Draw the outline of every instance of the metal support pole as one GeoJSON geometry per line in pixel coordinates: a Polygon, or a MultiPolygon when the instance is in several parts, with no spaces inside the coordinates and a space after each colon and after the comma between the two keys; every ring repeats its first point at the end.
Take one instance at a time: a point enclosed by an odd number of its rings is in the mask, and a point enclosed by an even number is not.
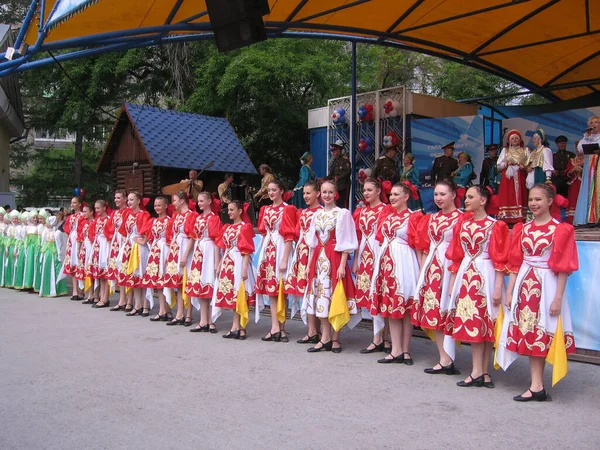
{"type": "Polygon", "coordinates": [[[352,68],[351,91],[351,107],[350,122],[351,126],[350,141],[351,180],[350,199],[350,210],[354,209],[356,201],[355,191],[356,175],[356,153],[357,131],[356,121],[357,111],[356,99],[357,91],[357,71],[356,67],[357,53],[357,45],[356,41],[352,41],[352,68]]]}
{"type": "Polygon", "coordinates": [[[18,51],[20,46],[24,39],[28,28],[34,16],[38,4],[38,0],[31,1],[31,3],[20,30],[15,41],[14,48],[18,51]]]}

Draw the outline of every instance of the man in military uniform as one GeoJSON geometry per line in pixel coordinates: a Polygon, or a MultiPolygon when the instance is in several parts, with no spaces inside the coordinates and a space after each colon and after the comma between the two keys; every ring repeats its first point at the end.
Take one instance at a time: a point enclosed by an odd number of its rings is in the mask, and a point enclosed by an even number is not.
{"type": "Polygon", "coordinates": [[[437,157],[434,161],[431,173],[431,183],[433,187],[437,182],[445,179],[448,180],[452,180],[452,173],[458,169],[458,161],[453,157],[455,141],[453,141],[442,147],[444,155],[437,157]]]}
{"type": "Polygon", "coordinates": [[[375,163],[371,176],[376,179],[380,179],[382,181],[389,181],[393,184],[398,181],[399,176],[398,165],[396,160],[401,142],[399,138],[395,134],[391,135],[391,132],[384,137],[383,145],[386,150],[385,155],[380,157],[375,163]]]}
{"type": "Polygon", "coordinates": [[[566,168],[570,159],[575,158],[575,154],[566,150],[568,140],[566,136],[560,135],[555,140],[558,150],[553,155],[553,165],[554,169],[552,177],[552,182],[556,188],[557,193],[567,198],[568,194],[568,183],[567,185],[568,178],[566,174],[566,168]]]}
{"type": "Polygon", "coordinates": [[[337,206],[344,208],[348,208],[349,192],[350,186],[351,166],[350,161],[342,155],[344,146],[344,142],[338,139],[335,143],[330,145],[333,158],[328,178],[336,182],[337,189],[339,196],[338,200],[336,202],[337,206]]]}
{"type": "Polygon", "coordinates": [[[496,167],[498,158],[498,148],[499,148],[497,144],[489,144],[486,148],[487,156],[483,161],[481,170],[480,175],[480,185],[485,186],[489,186],[492,184],[493,168],[496,167]]]}

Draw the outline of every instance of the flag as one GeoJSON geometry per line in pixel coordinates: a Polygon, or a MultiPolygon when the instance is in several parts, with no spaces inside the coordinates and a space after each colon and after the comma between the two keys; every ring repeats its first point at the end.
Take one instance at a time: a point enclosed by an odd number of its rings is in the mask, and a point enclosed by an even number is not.
{"type": "Polygon", "coordinates": [[[278,321],[280,323],[284,323],[286,319],[286,303],[284,291],[283,279],[284,278],[280,279],[278,296],[276,312],[278,321]]]}
{"type": "Polygon", "coordinates": [[[240,315],[240,324],[241,328],[246,328],[247,324],[249,320],[249,312],[248,308],[247,297],[243,280],[241,280],[238,291],[235,312],[240,315]]]}
{"type": "Polygon", "coordinates": [[[435,333],[433,329],[432,329],[421,327],[421,329],[431,341],[435,342],[435,333]]]}
{"type": "Polygon", "coordinates": [[[187,293],[186,295],[185,289],[187,282],[187,269],[188,268],[184,267],[182,283],[181,290],[182,298],[184,302],[184,308],[188,308],[190,304],[190,299],[188,295],[187,293]]]}
{"type": "Polygon", "coordinates": [[[494,336],[495,339],[494,344],[494,348],[496,349],[494,353],[494,369],[498,370],[502,369],[497,359],[498,355],[500,338],[503,326],[504,318],[504,306],[500,304],[499,313],[495,323],[494,336]]]}
{"type": "Polygon", "coordinates": [[[135,271],[139,266],[140,259],[139,248],[138,244],[135,241],[132,246],[132,250],[131,251],[126,273],[129,275],[133,274],[135,271]]]}
{"type": "Polygon", "coordinates": [[[350,314],[347,302],[347,298],[345,292],[342,280],[339,280],[334,291],[331,301],[329,313],[329,321],[336,332],[342,329],[345,324],[349,322],[350,318],[350,314]]]}
{"type": "Polygon", "coordinates": [[[552,386],[555,386],[561,379],[565,377],[568,372],[568,368],[567,355],[562,322],[562,316],[559,316],[557,326],[552,343],[546,358],[547,362],[553,365],[552,376],[552,386]]]}
{"type": "Polygon", "coordinates": [[[84,280],[84,293],[89,291],[90,288],[92,288],[92,280],[91,276],[86,276],[84,280]]]}

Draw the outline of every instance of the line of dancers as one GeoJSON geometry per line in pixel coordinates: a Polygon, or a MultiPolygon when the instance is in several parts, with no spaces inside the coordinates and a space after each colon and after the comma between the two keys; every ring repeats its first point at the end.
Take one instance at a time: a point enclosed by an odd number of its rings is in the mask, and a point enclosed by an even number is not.
{"type": "Polygon", "coordinates": [[[66,293],[65,276],[73,277],[72,301],[81,300],[96,309],[110,307],[109,295],[119,287],[119,301],[110,311],[125,311],[128,316],[149,316],[157,292],[159,312],[149,320],[174,325],[192,326],[192,309],[200,310],[199,323],[189,331],[217,333],[215,322],[225,309],[234,312],[231,328],[222,338],[245,341],[250,307],[254,307],[254,319],[257,323],[265,306],[270,308],[271,328],[262,341],[289,342],[285,319],[299,312],[307,327],[307,334],[296,342],[311,345],[306,351],[341,353],[340,326],[332,327],[332,316],[339,314],[338,289],[343,288],[345,323],[351,329],[366,315],[373,318],[373,340],[360,353],[387,353],[377,363],[414,365],[409,345],[414,326],[420,327],[435,341],[439,355],[439,363],[424,372],[428,374],[459,375],[455,362],[457,341],[472,345],[472,366],[468,376],[456,384],[461,387],[495,387],[489,370],[495,345],[494,364],[506,370],[519,354],[530,357],[531,383],[514,401],[549,400],[543,381],[544,365],[559,330],[565,353],[574,353],[575,346],[565,289],[568,276],[579,268],[573,226],[553,219],[550,210],[556,192],[544,183],[530,188],[528,204],[535,219],[512,229],[488,214],[493,193],[485,187],[472,186],[464,197],[465,212],[456,207],[456,186],[449,180],[438,181],[433,193],[438,212],[425,215],[408,209],[409,200],[417,195],[416,188],[407,181],[394,185],[371,178],[364,182],[365,206],[353,212],[336,206],[337,189],[334,181],[307,182],[302,193],[308,208],[299,210],[283,201],[284,185],[275,179],[268,184],[268,195],[273,204],[261,208],[257,229],[262,237],[258,251],[254,245],[255,232],[241,202],[233,201],[228,206],[229,224],[220,224],[218,201],[208,192],[200,192],[194,204],[183,191],[174,194],[170,204],[165,196],[154,199],[155,218],[149,215],[139,192],[115,191],[113,212],[102,199],[89,206],[76,197],[70,202],[74,212],[65,221],[66,246],[62,263],[57,253],[52,222],[20,225],[16,216],[2,220],[4,255],[2,284],[7,287],[39,289],[40,295],[66,293]],[[43,261],[38,279],[25,269],[22,276],[16,269],[43,261]],[[255,250],[259,252],[256,270],[251,262],[255,250]],[[6,273],[14,265],[14,275],[6,273]]]}

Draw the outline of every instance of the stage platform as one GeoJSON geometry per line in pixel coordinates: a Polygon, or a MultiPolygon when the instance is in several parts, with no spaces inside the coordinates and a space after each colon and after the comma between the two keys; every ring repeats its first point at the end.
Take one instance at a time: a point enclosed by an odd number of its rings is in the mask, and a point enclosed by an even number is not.
{"type": "Polygon", "coordinates": [[[575,239],[578,241],[600,241],[600,228],[596,227],[597,228],[575,228],[575,239]]]}

